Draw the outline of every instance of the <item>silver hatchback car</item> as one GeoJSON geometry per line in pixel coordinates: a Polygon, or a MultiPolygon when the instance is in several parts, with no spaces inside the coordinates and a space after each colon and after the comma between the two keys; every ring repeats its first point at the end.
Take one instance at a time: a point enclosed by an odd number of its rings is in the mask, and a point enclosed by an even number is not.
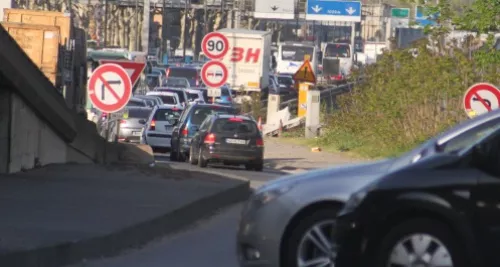
{"type": "Polygon", "coordinates": [[[396,171],[404,167],[441,152],[437,149],[444,144],[458,143],[479,133],[485,128],[493,124],[500,125],[500,109],[491,112],[466,121],[428,141],[400,157],[366,163],[335,167],[307,172],[302,174],[292,175],[269,182],[254,192],[243,209],[237,237],[237,248],[240,267],[278,267],[333,266],[337,253],[334,241],[334,228],[337,212],[349,201],[349,205],[354,205],[363,199],[362,195],[350,198],[353,193],[363,188],[369,187],[372,183],[388,173],[396,171]]]}
{"type": "Polygon", "coordinates": [[[152,109],[148,107],[130,107],[124,116],[124,118],[120,120],[118,140],[126,142],[139,142],[141,137],[144,126],[152,111],[152,109]]]}

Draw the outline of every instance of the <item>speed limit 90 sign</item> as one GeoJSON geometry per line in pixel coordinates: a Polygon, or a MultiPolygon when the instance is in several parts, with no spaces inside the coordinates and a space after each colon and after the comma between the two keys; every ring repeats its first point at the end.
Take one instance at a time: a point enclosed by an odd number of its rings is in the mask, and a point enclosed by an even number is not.
{"type": "Polygon", "coordinates": [[[206,57],[210,59],[219,59],[225,56],[229,49],[229,42],[227,38],[223,34],[216,32],[212,32],[206,35],[205,35],[202,41],[202,50],[206,57]]]}

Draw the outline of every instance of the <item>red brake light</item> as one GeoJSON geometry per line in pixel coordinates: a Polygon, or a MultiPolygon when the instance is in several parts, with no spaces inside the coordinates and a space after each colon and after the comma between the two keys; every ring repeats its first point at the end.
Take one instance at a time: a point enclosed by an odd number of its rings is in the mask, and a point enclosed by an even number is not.
{"type": "Polygon", "coordinates": [[[260,138],[256,140],[256,146],[259,147],[264,147],[264,143],[263,139],[260,138]]]}
{"type": "Polygon", "coordinates": [[[184,136],[188,136],[189,132],[187,127],[185,127],[182,131],[181,135],[184,136]]]}
{"type": "Polygon", "coordinates": [[[243,119],[239,118],[229,118],[228,120],[232,122],[243,122],[243,119]]]}
{"type": "Polygon", "coordinates": [[[215,143],[215,136],[212,132],[211,134],[209,134],[205,137],[204,142],[206,144],[211,144],[215,143]]]}
{"type": "Polygon", "coordinates": [[[120,123],[123,124],[127,122],[126,120],[121,120],[120,123]]]}
{"type": "Polygon", "coordinates": [[[170,69],[167,69],[166,73],[166,77],[169,77],[170,69]]]}
{"type": "Polygon", "coordinates": [[[155,126],[156,126],[155,120],[152,120],[150,126],[150,128],[149,129],[154,131],[155,130],[155,126]]]}
{"type": "Polygon", "coordinates": [[[173,107],[172,110],[174,111],[178,111],[179,109],[175,107],[173,107]]]}

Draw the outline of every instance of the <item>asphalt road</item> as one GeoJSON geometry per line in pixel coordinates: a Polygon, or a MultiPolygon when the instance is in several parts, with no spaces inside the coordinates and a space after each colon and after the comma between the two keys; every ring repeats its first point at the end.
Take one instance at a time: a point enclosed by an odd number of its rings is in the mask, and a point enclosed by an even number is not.
{"type": "MultiPolygon", "coordinates": [[[[242,204],[238,203],[231,207],[220,211],[211,217],[199,221],[193,225],[188,226],[182,231],[150,243],[142,248],[126,251],[116,257],[93,260],[70,266],[73,267],[166,267],[198,267],[202,266],[231,267],[237,267],[235,241],[238,222],[242,204]]],[[[169,162],[167,154],[155,154],[157,164],[167,163],[176,168],[190,169],[235,177],[250,179],[253,189],[268,181],[284,175],[284,173],[265,168],[263,172],[247,171],[242,167],[212,166],[203,169],[188,163],[174,162],[169,162]]]]}

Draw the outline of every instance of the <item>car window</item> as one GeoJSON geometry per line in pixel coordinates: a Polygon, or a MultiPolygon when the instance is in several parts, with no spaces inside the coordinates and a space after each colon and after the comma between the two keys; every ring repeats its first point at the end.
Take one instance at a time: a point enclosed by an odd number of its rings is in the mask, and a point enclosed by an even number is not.
{"type": "Polygon", "coordinates": [[[140,100],[136,100],[133,99],[129,100],[129,101],[126,106],[131,107],[145,107],[147,106],[145,101],[140,100]]]}
{"type": "Polygon", "coordinates": [[[186,68],[170,68],[168,75],[170,77],[178,77],[185,78],[189,80],[192,80],[197,78],[197,71],[196,69],[186,68]]]}
{"type": "Polygon", "coordinates": [[[239,119],[233,120],[232,118],[226,119],[228,118],[217,119],[214,123],[213,128],[213,132],[218,133],[230,133],[235,134],[233,133],[242,134],[256,134],[258,131],[256,124],[252,121],[246,120],[237,120],[239,119]]]}
{"type": "Polygon", "coordinates": [[[200,131],[204,131],[208,130],[211,121],[210,116],[208,116],[201,125],[200,127],[200,131]]]}
{"type": "Polygon", "coordinates": [[[155,113],[153,119],[157,121],[170,121],[170,120],[179,118],[182,112],[182,110],[178,109],[158,109],[155,113]]]}
{"type": "Polygon", "coordinates": [[[215,114],[226,114],[231,113],[232,110],[227,108],[213,107],[200,107],[196,109],[195,109],[191,118],[191,124],[198,125],[200,125],[207,117],[207,116],[215,114]]]}
{"type": "Polygon", "coordinates": [[[175,87],[185,88],[189,87],[189,82],[185,79],[173,78],[169,78],[171,79],[167,79],[166,86],[175,87]]]}
{"type": "Polygon", "coordinates": [[[160,95],[159,97],[161,98],[163,103],[165,104],[176,105],[177,103],[177,102],[175,97],[171,95],[160,95]]]}
{"type": "Polygon", "coordinates": [[[199,98],[199,94],[195,92],[187,92],[187,96],[189,101],[194,101],[198,99],[199,98]]]}
{"type": "Polygon", "coordinates": [[[280,84],[289,85],[293,84],[293,80],[287,77],[278,77],[278,81],[280,84]]]}
{"type": "Polygon", "coordinates": [[[459,135],[455,137],[443,144],[438,147],[438,152],[447,153],[456,153],[475,145],[482,139],[486,136],[494,132],[500,128],[500,125],[496,122],[491,122],[474,128],[459,135]]]}
{"type": "Polygon", "coordinates": [[[127,113],[128,113],[128,117],[131,118],[145,119],[149,117],[151,113],[152,110],[150,109],[129,109],[127,113]]]}

